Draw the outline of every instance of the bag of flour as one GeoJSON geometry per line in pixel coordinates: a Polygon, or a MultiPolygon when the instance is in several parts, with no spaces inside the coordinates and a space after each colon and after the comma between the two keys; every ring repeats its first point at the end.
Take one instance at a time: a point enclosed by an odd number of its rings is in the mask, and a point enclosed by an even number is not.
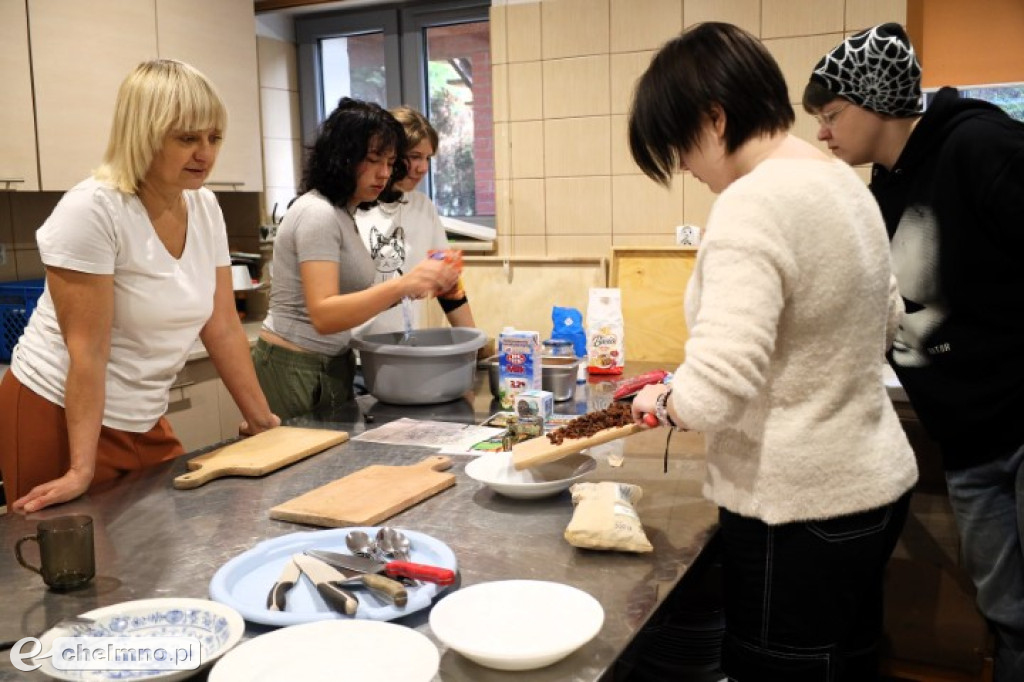
{"type": "Polygon", "coordinates": [[[621,290],[617,288],[590,288],[586,322],[587,344],[587,361],[588,371],[593,374],[622,374],[624,366],[624,323],[621,304],[621,290]]]}
{"type": "Polygon", "coordinates": [[[571,520],[564,533],[565,539],[573,546],[590,549],[618,550],[642,553],[654,551],[646,535],[635,508],[642,496],[642,488],[631,484],[611,482],[588,483],[575,483],[570,489],[575,509],[571,520]]]}

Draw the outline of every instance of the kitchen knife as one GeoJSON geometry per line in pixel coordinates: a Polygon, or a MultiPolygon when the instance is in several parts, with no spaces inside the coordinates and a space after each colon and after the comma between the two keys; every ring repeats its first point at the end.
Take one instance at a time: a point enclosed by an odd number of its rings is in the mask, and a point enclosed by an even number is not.
{"type": "Polygon", "coordinates": [[[308,550],[305,554],[325,563],[331,568],[339,572],[342,576],[337,582],[346,583],[358,582],[382,598],[398,607],[404,607],[408,600],[408,594],[403,584],[383,575],[347,568],[341,565],[316,555],[315,550],[308,550]]]}
{"type": "Polygon", "coordinates": [[[338,612],[351,616],[355,614],[358,607],[358,599],[351,593],[335,583],[345,580],[345,576],[337,570],[317,559],[300,554],[292,556],[293,561],[314,584],[318,592],[327,603],[338,612]]]}
{"type": "Polygon", "coordinates": [[[452,570],[440,567],[423,564],[401,561],[381,562],[368,558],[321,550],[307,550],[306,554],[328,563],[340,569],[356,571],[370,574],[383,572],[391,578],[400,577],[405,577],[433,583],[444,586],[453,584],[455,580],[455,574],[452,570]]]}
{"type": "Polygon", "coordinates": [[[286,603],[286,594],[294,585],[300,574],[300,569],[292,559],[288,559],[281,573],[267,595],[267,609],[273,611],[284,611],[286,603]]]}

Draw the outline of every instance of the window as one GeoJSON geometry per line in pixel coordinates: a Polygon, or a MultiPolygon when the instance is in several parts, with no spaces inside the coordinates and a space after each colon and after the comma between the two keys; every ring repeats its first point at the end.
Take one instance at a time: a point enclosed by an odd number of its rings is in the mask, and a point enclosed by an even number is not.
{"type": "Polygon", "coordinates": [[[299,47],[303,139],[311,140],[317,127],[341,97],[345,95],[391,107],[406,104],[424,113],[439,133],[440,142],[428,177],[419,189],[430,195],[442,215],[488,226],[494,225],[494,157],[488,0],[451,1],[410,4],[397,9],[337,12],[297,18],[295,24],[299,47]]]}

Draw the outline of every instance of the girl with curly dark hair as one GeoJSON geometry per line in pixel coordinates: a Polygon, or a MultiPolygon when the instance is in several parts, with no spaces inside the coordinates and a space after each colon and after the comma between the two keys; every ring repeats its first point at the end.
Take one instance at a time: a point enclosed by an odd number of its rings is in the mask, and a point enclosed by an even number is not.
{"type": "Polygon", "coordinates": [[[302,194],[287,211],[275,239],[270,306],[253,355],[257,376],[275,413],[285,418],[330,408],[352,398],[355,361],[350,344],[353,329],[407,297],[417,299],[448,291],[456,284],[458,273],[453,266],[438,260],[426,260],[403,275],[375,284],[375,265],[360,237],[353,218],[357,207],[370,208],[382,199],[392,201],[399,195],[392,186],[407,174],[405,163],[395,163],[406,155],[407,141],[402,126],[382,106],[345,97],[322,125],[303,167],[302,194]]]}

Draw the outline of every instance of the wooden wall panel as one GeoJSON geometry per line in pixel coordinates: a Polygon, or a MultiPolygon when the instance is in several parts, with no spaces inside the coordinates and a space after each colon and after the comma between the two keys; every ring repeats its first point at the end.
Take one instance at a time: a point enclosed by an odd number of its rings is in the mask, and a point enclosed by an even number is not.
{"type": "Polygon", "coordinates": [[[685,357],[684,346],[689,336],[683,314],[683,299],[686,287],[692,274],[697,252],[693,247],[676,246],[672,247],[614,247],[612,253],[609,286],[621,288],[625,333],[625,353],[627,361],[647,361],[681,363],[685,357]]]}

